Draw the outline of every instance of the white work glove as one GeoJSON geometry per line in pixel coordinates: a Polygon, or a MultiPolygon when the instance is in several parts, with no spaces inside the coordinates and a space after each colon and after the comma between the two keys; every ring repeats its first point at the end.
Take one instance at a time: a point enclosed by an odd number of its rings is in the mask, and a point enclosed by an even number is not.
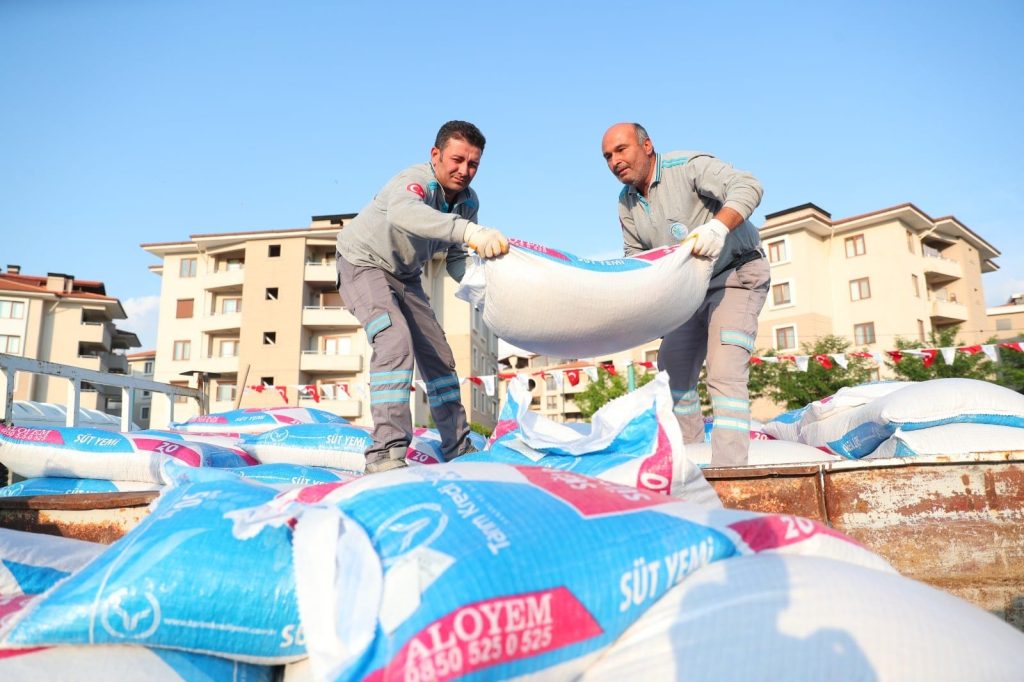
{"type": "Polygon", "coordinates": [[[693,240],[692,251],[694,255],[715,259],[720,255],[729,230],[720,220],[713,219],[697,228],[687,236],[686,240],[693,240]]]}
{"type": "Polygon", "coordinates": [[[507,238],[498,230],[481,226],[471,222],[465,232],[463,241],[479,255],[484,258],[493,258],[508,253],[509,247],[507,238]]]}

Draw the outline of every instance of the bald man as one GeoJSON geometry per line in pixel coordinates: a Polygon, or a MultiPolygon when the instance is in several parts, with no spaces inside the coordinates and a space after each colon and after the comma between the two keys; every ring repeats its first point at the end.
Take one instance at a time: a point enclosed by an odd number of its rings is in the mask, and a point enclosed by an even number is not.
{"type": "Polygon", "coordinates": [[[602,141],[602,152],[610,171],[625,185],[619,196],[618,207],[626,257],[654,248],[677,244],[688,236],[694,255],[714,261],[711,283],[702,305],[688,322],[663,338],[658,357],[659,369],[668,371],[676,415],[687,443],[701,442],[705,438],[697,385],[702,365],[707,362],[707,386],[714,414],[711,466],[741,466],[747,464],[749,448],[750,405],[748,387],[749,364],[757,329],[757,318],[767,296],[770,281],[769,266],[759,245],[759,233],[749,219],[761,200],[763,189],[753,174],[738,170],[707,153],[692,151],[657,153],[647,131],[638,123],[618,123],[607,130],[602,141]]]}

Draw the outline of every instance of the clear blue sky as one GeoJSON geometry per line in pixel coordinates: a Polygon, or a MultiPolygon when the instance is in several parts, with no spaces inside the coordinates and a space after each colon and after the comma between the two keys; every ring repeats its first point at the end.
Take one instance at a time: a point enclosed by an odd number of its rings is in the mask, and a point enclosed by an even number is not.
{"type": "Polygon", "coordinates": [[[476,122],[489,139],[475,186],[481,197],[481,222],[520,237],[591,257],[612,257],[622,251],[614,203],[620,186],[602,163],[599,140],[608,125],[625,119],[643,122],[659,150],[703,149],[759,176],[767,191],[755,217],[812,201],[840,218],[911,201],[934,218],[952,214],[1002,251],[1000,272],[984,276],[987,303],[994,306],[1024,287],[1024,112],[1024,3],[1019,0],[963,2],[683,2],[353,3],[317,1],[2,0],[0,11],[0,264],[17,263],[28,273],[62,272],[103,281],[132,313],[122,327],[139,332],[148,348],[155,342],[152,311],[160,280],[146,269],[156,261],[139,243],[184,240],[194,233],[305,227],[312,215],[357,212],[399,168],[425,160],[439,124],[456,117],[476,122]]]}

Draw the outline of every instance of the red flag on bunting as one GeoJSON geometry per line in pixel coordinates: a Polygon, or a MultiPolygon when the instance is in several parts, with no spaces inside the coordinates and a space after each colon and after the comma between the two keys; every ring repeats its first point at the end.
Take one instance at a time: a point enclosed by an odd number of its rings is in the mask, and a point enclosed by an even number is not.
{"type": "Polygon", "coordinates": [[[318,388],[316,385],[301,385],[300,387],[303,392],[314,400],[314,402],[319,403],[320,401],[320,396],[318,388]]]}
{"type": "Polygon", "coordinates": [[[644,367],[648,369],[652,369],[654,367],[654,363],[650,361],[644,361],[636,363],[637,364],[644,367]]]}
{"type": "Polygon", "coordinates": [[[935,360],[939,352],[939,349],[922,349],[921,353],[923,355],[922,359],[924,367],[931,367],[935,360]]]}
{"type": "Polygon", "coordinates": [[[759,357],[755,356],[751,356],[750,360],[750,364],[754,365],[758,365],[763,364],[763,360],[759,357]]]}
{"type": "Polygon", "coordinates": [[[1001,347],[1005,348],[1019,352],[1024,352],[1024,348],[1022,348],[1022,344],[1019,342],[1004,342],[997,344],[1001,347]]]}
{"type": "Polygon", "coordinates": [[[969,346],[958,347],[957,350],[967,355],[973,355],[982,352],[982,345],[971,345],[969,346]]]}
{"type": "Polygon", "coordinates": [[[826,370],[831,370],[833,367],[833,362],[831,358],[827,355],[823,354],[819,354],[814,356],[816,361],[826,370]]]}
{"type": "Polygon", "coordinates": [[[602,362],[600,366],[608,372],[611,376],[617,376],[617,373],[613,363],[610,361],[606,362],[602,362]]]}
{"type": "Polygon", "coordinates": [[[902,360],[903,356],[902,352],[898,351],[885,351],[886,354],[892,359],[894,363],[898,363],[902,360]]]}
{"type": "Polygon", "coordinates": [[[254,385],[247,387],[251,390],[258,393],[262,393],[264,391],[265,387],[262,383],[258,385],[254,385]]]}
{"type": "Polygon", "coordinates": [[[285,386],[275,386],[276,390],[285,402],[287,405],[288,401],[287,387],[285,386]]]}
{"type": "Polygon", "coordinates": [[[566,377],[571,385],[574,386],[578,385],[580,380],[580,369],[569,369],[565,371],[566,377]]]}
{"type": "Polygon", "coordinates": [[[778,358],[780,362],[786,361],[796,363],[796,357],[792,355],[779,355],[778,358]]]}
{"type": "Polygon", "coordinates": [[[467,377],[467,379],[474,384],[478,386],[482,385],[483,384],[483,380],[479,377],[475,376],[471,376],[467,377]]]}

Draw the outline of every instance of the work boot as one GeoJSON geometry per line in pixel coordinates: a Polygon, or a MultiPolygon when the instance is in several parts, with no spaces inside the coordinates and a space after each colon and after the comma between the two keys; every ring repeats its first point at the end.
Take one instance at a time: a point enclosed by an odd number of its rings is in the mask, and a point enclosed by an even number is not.
{"type": "Polygon", "coordinates": [[[477,448],[473,445],[471,441],[467,438],[463,445],[458,452],[453,455],[446,457],[446,462],[452,461],[467,454],[478,452],[477,448]]]}
{"type": "Polygon", "coordinates": [[[377,453],[375,458],[366,462],[365,469],[366,473],[377,473],[402,468],[407,466],[405,459],[407,453],[408,447],[404,445],[400,446],[394,446],[384,453],[377,453]]]}

